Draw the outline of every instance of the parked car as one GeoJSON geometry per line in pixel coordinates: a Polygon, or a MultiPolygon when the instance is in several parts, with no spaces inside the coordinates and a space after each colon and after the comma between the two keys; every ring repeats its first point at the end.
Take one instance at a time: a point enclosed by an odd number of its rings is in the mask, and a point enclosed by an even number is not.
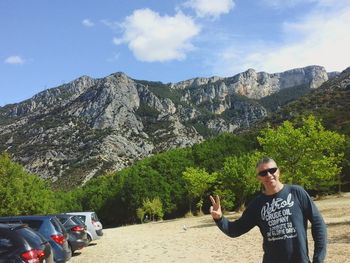
{"type": "Polygon", "coordinates": [[[22,263],[54,263],[52,249],[49,243],[43,236],[26,225],[22,224],[0,224],[0,263],[7,263],[11,262],[22,263]]]}
{"type": "Polygon", "coordinates": [[[57,214],[56,216],[65,228],[69,235],[68,242],[69,246],[73,254],[75,250],[79,250],[85,247],[89,244],[89,242],[86,229],[87,229],[86,225],[75,215],[63,214],[57,214]]]}
{"type": "Polygon", "coordinates": [[[92,211],[88,212],[70,212],[66,214],[76,215],[84,222],[87,227],[87,231],[89,242],[93,240],[99,239],[103,234],[103,228],[102,224],[99,220],[96,213],[92,211]]]}
{"type": "Polygon", "coordinates": [[[53,250],[54,261],[57,263],[63,263],[68,261],[71,257],[71,251],[68,245],[68,236],[67,232],[64,227],[55,216],[14,216],[12,217],[0,217],[0,223],[22,223],[26,224],[33,229],[39,232],[47,240],[48,240],[53,250]]]}

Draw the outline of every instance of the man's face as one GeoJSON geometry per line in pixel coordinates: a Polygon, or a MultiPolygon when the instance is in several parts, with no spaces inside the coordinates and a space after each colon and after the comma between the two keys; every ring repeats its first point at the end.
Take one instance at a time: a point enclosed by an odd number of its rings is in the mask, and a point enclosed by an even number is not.
{"type": "Polygon", "coordinates": [[[257,168],[256,170],[258,175],[257,174],[257,179],[264,185],[265,189],[267,189],[275,187],[279,182],[279,175],[280,177],[279,169],[277,169],[273,174],[273,169],[272,171],[268,169],[275,168],[277,168],[277,164],[273,161],[269,162],[260,164],[257,168]],[[263,176],[259,175],[259,173],[262,173],[263,176]]]}

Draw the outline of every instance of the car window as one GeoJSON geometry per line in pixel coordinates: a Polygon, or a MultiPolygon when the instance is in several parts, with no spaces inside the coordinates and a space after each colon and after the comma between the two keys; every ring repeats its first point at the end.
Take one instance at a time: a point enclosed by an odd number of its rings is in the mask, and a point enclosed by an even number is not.
{"type": "Polygon", "coordinates": [[[57,219],[53,217],[53,218],[50,219],[51,222],[57,232],[64,233],[65,231],[61,226],[59,223],[59,221],[57,221],[57,219]]]}
{"type": "Polygon", "coordinates": [[[84,220],[86,220],[86,216],[82,215],[78,215],[78,216],[83,222],[87,222],[84,220]]]}
{"type": "Polygon", "coordinates": [[[16,224],[20,224],[23,222],[19,219],[13,218],[0,218],[0,222],[6,224],[14,224],[18,223],[16,224]]]}
{"type": "Polygon", "coordinates": [[[64,225],[67,221],[67,218],[57,217],[60,222],[64,225]]]}
{"type": "Polygon", "coordinates": [[[4,232],[1,231],[0,236],[0,258],[1,260],[1,255],[4,255],[14,250],[19,246],[20,246],[18,239],[19,238],[17,238],[11,234],[4,232]]]}
{"type": "Polygon", "coordinates": [[[99,220],[96,213],[92,213],[91,216],[92,220],[96,221],[100,221],[99,220]]]}
{"type": "Polygon", "coordinates": [[[33,229],[37,231],[38,231],[43,223],[43,221],[41,220],[35,220],[21,219],[22,222],[26,224],[33,229]]]}
{"type": "Polygon", "coordinates": [[[80,225],[84,225],[85,224],[78,216],[75,216],[71,217],[71,220],[76,224],[80,225]]]}
{"type": "Polygon", "coordinates": [[[11,237],[6,236],[2,234],[0,234],[0,255],[3,255],[15,249],[15,246],[13,242],[10,238],[11,237]]]}
{"type": "Polygon", "coordinates": [[[22,236],[32,245],[34,245],[33,244],[37,246],[38,245],[40,246],[43,242],[44,241],[40,239],[42,238],[38,236],[34,231],[27,227],[25,227],[17,229],[17,232],[22,236]]]}

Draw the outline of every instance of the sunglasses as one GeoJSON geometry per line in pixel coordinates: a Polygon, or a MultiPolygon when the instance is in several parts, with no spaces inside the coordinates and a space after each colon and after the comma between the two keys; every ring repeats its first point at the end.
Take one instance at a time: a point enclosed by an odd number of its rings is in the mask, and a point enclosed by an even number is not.
{"type": "Polygon", "coordinates": [[[273,175],[277,170],[278,168],[276,167],[274,168],[269,168],[269,169],[258,172],[258,175],[262,177],[269,175],[267,174],[269,173],[273,175]]]}

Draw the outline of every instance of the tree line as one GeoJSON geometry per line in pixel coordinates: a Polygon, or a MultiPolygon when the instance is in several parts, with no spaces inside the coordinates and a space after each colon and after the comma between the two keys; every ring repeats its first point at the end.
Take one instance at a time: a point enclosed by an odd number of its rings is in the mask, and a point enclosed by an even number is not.
{"type": "Polygon", "coordinates": [[[92,179],[85,185],[70,191],[53,191],[47,182],[29,173],[20,165],[12,161],[6,153],[0,154],[0,215],[39,214],[89,210],[95,210],[104,224],[112,226],[143,222],[145,220],[169,219],[183,216],[187,214],[201,214],[209,210],[208,194],[220,194],[223,206],[226,210],[241,209],[261,189],[256,179],[255,168],[256,161],[263,156],[271,156],[279,165],[283,182],[301,185],[308,190],[318,194],[337,192],[347,180],[343,172],[349,170],[349,159],[350,147],[344,135],[324,128],[321,122],[310,116],[305,118],[298,124],[287,121],[275,128],[268,127],[255,134],[247,134],[235,135],[227,133],[188,148],[177,149],[155,155],[136,162],[130,167],[92,179]]]}

